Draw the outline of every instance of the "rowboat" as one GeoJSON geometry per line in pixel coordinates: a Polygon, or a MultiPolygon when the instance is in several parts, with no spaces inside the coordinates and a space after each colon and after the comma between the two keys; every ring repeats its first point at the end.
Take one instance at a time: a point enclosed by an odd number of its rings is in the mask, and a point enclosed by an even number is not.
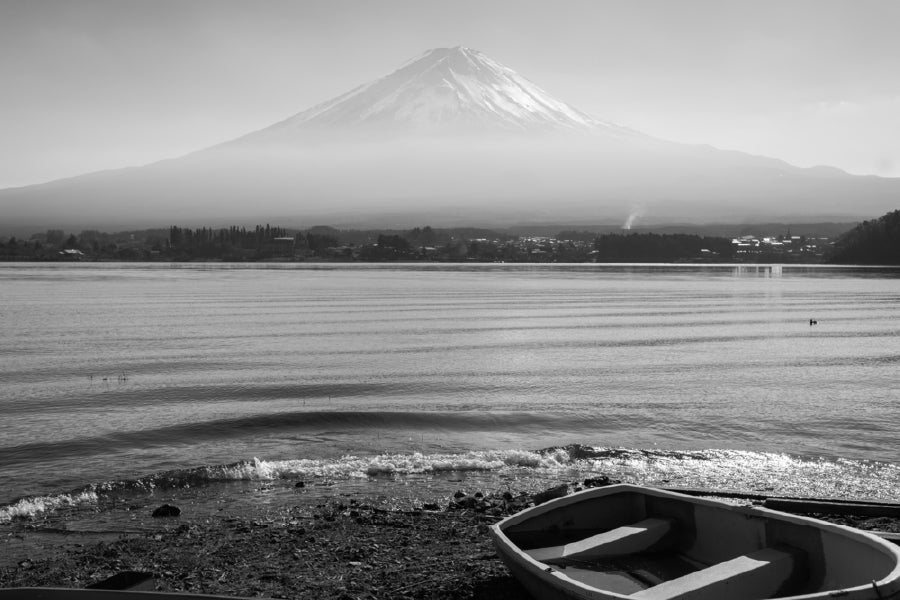
{"type": "Polygon", "coordinates": [[[735,506],[721,501],[626,484],[584,490],[525,510],[497,523],[490,529],[499,555],[510,571],[536,599],[729,600],[791,599],[870,600],[900,599],[900,549],[876,536],[852,528],[758,507],[735,506]]]}

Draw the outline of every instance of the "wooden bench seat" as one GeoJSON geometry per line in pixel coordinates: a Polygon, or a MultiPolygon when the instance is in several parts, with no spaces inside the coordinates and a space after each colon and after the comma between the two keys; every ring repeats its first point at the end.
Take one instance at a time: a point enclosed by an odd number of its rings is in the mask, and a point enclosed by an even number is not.
{"type": "Polygon", "coordinates": [[[790,576],[795,567],[795,557],[792,553],[771,548],[764,549],[735,558],[631,594],[635,600],[721,600],[726,598],[730,600],[743,600],[769,598],[778,591],[790,576]]]}
{"type": "Polygon", "coordinates": [[[536,560],[549,563],[567,560],[594,560],[643,552],[658,542],[674,528],[674,521],[670,519],[649,518],[639,522],[618,528],[567,544],[526,550],[527,554],[536,560]]]}

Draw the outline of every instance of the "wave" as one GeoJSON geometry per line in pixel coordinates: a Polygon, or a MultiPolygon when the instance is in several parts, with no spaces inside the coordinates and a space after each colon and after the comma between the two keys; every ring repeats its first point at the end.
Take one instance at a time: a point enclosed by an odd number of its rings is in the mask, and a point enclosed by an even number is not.
{"type": "Polygon", "coordinates": [[[8,522],[18,519],[27,519],[32,518],[43,513],[52,512],[64,507],[73,507],[98,504],[99,498],[98,494],[91,490],[81,490],[69,493],[41,496],[34,496],[20,499],[4,506],[0,506],[0,523],[8,522]]]}
{"type": "Polygon", "coordinates": [[[245,481],[304,480],[362,479],[387,475],[434,474],[444,472],[494,471],[509,467],[540,469],[552,469],[568,457],[564,452],[545,455],[540,452],[516,450],[499,451],[478,451],[461,454],[384,454],[366,457],[346,456],[334,460],[316,459],[263,460],[256,458],[223,465],[211,465],[152,474],[136,479],[117,480],[91,484],[65,493],[21,498],[0,507],[0,523],[30,518],[59,509],[101,504],[105,501],[138,493],[147,493],[159,490],[187,489],[223,482],[245,481]]]}
{"type": "Polygon", "coordinates": [[[0,523],[32,518],[62,509],[101,505],[136,494],[151,494],[156,491],[196,488],[225,482],[286,480],[315,481],[359,480],[416,476],[437,476],[450,473],[478,472],[496,476],[498,487],[502,481],[533,479],[542,482],[572,481],[602,474],[634,483],[649,485],[716,489],[802,497],[865,499],[896,501],[900,485],[900,466],[884,462],[800,457],[783,454],[733,450],[675,450],[610,448],[570,445],[539,450],[481,450],[455,454],[391,453],[368,456],[347,455],[336,459],[245,460],[232,463],[161,472],[130,480],[118,480],[92,484],[64,493],[22,498],[0,507],[0,523]]]}
{"type": "Polygon", "coordinates": [[[507,427],[515,429],[528,426],[550,427],[559,421],[559,417],[526,412],[460,412],[350,411],[301,410],[292,412],[278,412],[179,424],[133,431],[119,431],[62,441],[29,443],[0,449],[0,464],[19,464],[61,456],[87,456],[138,448],[169,447],[196,443],[200,441],[244,437],[256,434],[271,434],[279,432],[342,431],[377,428],[388,429],[431,429],[461,431],[493,430],[500,421],[507,427]]]}

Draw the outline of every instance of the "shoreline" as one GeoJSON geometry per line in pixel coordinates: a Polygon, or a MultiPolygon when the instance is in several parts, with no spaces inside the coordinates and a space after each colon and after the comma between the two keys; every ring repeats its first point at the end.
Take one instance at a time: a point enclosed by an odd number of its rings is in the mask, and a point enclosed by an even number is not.
{"type": "MultiPolygon", "coordinates": [[[[488,532],[491,524],[540,500],[541,494],[512,493],[508,491],[486,495],[457,492],[444,506],[428,503],[410,510],[386,509],[363,498],[334,498],[314,506],[293,506],[262,515],[224,513],[212,516],[186,513],[153,519],[154,528],[139,532],[98,532],[82,535],[33,529],[10,534],[21,544],[20,551],[25,552],[30,537],[32,553],[40,546],[42,555],[12,556],[11,564],[0,569],[0,587],[50,587],[83,588],[129,570],[153,575],[148,590],[229,596],[343,600],[358,599],[518,599],[528,596],[498,558],[488,532]],[[52,537],[42,545],[32,539],[49,533],[52,537]]],[[[900,532],[900,518],[813,514],[818,518],[863,529],[900,532]]],[[[582,486],[565,484],[542,493],[551,497],[582,486]]],[[[584,482],[605,485],[610,481],[584,482]]],[[[7,548],[17,545],[6,539],[7,548]]]]}
{"type": "MultiPolygon", "coordinates": [[[[153,574],[151,591],[180,592],[228,596],[315,599],[441,598],[445,599],[488,598],[511,600],[528,596],[498,559],[487,530],[505,514],[518,511],[530,501],[524,494],[514,501],[496,495],[489,505],[480,494],[452,499],[447,507],[431,505],[411,510],[388,510],[359,499],[332,500],[313,507],[295,506],[264,517],[229,514],[199,517],[184,514],[158,519],[156,529],[137,533],[96,533],[71,539],[66,535],[43,544],[43,556],[14,556],[10,566],[0,569],[0,587],[48,587],[83,588],[127,571],[153,574]]],[[[40,530],[15,534],[24,542],[28,536],[41,536],[40,530]]]]}

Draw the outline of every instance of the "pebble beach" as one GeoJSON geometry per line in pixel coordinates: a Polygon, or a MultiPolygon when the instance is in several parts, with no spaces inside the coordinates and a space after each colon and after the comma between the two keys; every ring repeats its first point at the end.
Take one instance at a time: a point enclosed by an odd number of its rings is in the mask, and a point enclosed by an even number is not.
{"type": "MultiPolygon", "coordinates": [[[[162,516],[152,519],[153,526],[138,532],[96,531],[86,535],[32,526],[23,528],[4,541],[7,559],[0,572],[0,587],[53,587],[80,588],[98,585],[119,573],[140,574],[147,578],[140,589],[219,596],[349,600],[402,599],[517,599],[529,596],[498,559],[489,534],[490,525],[547,497],[580,489],[584,483],[571,483],[533,494],[510,491],[455,493],[442,504],[432,503],[405,509],[386,509],[361,497],[341,497],[311,505],[299,505],[266,512],[198,515],[167,504],[153,510],[162,516]]],[[[900,532],[900,520],[881,517],[867,518],[827,515],[813,516],[864,529],[900,532]]]]}

